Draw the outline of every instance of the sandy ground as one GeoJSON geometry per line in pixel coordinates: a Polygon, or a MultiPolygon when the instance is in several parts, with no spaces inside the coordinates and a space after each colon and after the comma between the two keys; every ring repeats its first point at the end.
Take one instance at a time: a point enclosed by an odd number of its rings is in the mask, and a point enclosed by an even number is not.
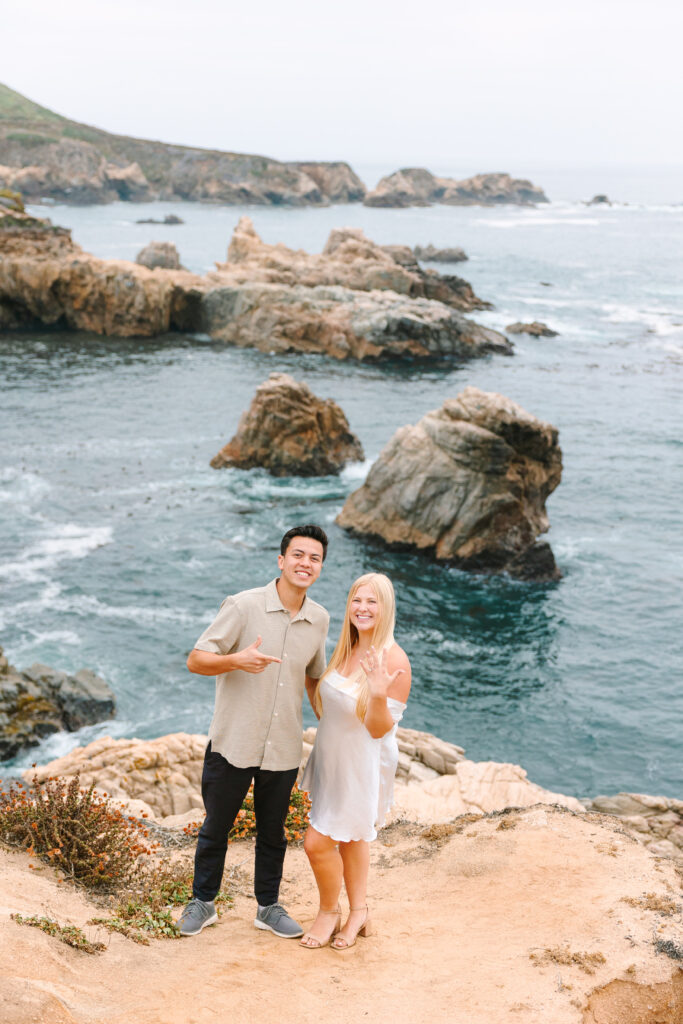
{"type": "MultiPolygon", "coordinates": [[[[33,928],[21,927],[9,918],[10,913],[41,914],[81,926],[99,911],[71,886],[56,884],[51,870],[33,871],[25,854],[0,851],[0,1021],[4,1024],[187,1024],[285,1022],[505,1024],[683,1024],[683,971],[680,963],[654,948],[657,938],[682,943],[681,880],[670,862],[658,859],[620,830],[616,819],[539,806],[458,825],[451,834],[427,839],[424,826],[399,823],[384,830],[372,848],[370,899],[376,933],[345,953],[308,949],[253,928],[254,902],[250,895],[253,849],[249,841],[232,844],[227,867],[235,900],[217,924],[194,938],[143,945],[87,927],[88,936],[108,942],[106,952],[90,957],[33,928]],[[606,960],[589,975],[578,964],[562,965],[544,953],[562,945],[572,953],[601,953],[606,960]],[[676,899],[680,910],[673,916],[623,902],[623,897],[642,898],[647,892],[676,899]]],[[[306,925],[316,910],[315,888],[302,848],[288,851],[281,900],[306,925]]]]}

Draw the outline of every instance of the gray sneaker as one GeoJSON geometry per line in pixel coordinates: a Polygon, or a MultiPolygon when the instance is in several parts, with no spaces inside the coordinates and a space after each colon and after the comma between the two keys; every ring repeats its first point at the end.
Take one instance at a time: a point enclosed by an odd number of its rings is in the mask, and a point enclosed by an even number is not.
{"type": "Polygon", "coordinates": [[[178,922],[179,929],[182,936],[190,936],[198,934],[205,927],[217,922],[218,918],[213,901],[203,901],[198,898],[193,898],[184,909],[178,922]]]}
{"type": "Polygon", "coordinates": [[[281,937],[290,938],[296,938],[303,935],[303,929],[286,911],[278,902],[266,907],[259,906],[254,924],[257,929],[268,930],[281,937]]]}

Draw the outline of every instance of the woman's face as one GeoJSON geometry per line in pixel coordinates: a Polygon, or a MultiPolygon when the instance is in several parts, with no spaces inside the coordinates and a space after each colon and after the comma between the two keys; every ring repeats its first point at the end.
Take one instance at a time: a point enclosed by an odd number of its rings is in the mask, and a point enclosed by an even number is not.
{"type": "Polygon", "coordinates": [[[350,620],[360,634],[374,631],[380,619],[379,603],[374,590],[370,584],[363,584],[357,588],[351,600],[350,607],[350,620]]]}

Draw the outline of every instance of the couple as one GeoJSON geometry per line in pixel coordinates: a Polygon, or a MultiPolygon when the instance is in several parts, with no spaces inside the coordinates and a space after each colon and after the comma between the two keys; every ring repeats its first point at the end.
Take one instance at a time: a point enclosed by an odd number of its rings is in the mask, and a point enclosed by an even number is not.
{"type": "Polygon", "coordinates": [[[203,768],[202,793],[207,815],[198,837],[192,898],[179,920],[181,935],[194,935],[217,920],[214,899],[221,884],[229,832],[253,780],[256,821],[255,867],[256,927],[286,938],[300,937],[303,947],[347,949],[370,930],[366,893],[370,845],[391,804],[398,750],[394,732],[408,697],[411,675],[409,659],[393,639],[395,600],[391,581],[383,574],[369,573],[354,582],[349,593],[340,637],[327,667],[324,647],[330,615],[306,594],[321,572],[327,549],[327,536],[319,526],[307,525],[290,529],[282,539],[278,564],[281,576],[267,585],[226,597],[213,624],[201,635],[187,662],[190,672],[216,677],[216,701],[203,768]],[[286,844],[284,825],[302,754],[302,702],[304,687],[320,725],[300,787],[311,795],[310,824],[303,843],[319,888],[320,908],[307,934],[278,901],[286,844]],[[343,926],[339,899],[343,880],[349,901],[349,914],[343,926]]]}

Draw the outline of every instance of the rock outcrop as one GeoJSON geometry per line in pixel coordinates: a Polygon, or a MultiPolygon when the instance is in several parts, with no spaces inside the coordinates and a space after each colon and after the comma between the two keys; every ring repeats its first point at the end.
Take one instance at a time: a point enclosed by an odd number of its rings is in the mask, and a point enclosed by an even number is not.
{"type": "Polygon", "coordinates": [[[241,417],[236,434],[211,461],[211,467],[218,469],[232,467],[247,469],[261,466],[275,476],[319,476],[338,473],[349,461],[362,461],[364,457],[360,441],[350,430],[346,416],[340,406],[331,399],[321,400],[306,385],[283,373],[272,373],[268,380],[259,385],[250,407],[241,417]]]}
{"type": "MultiPolygon", "coordinates": [[[[303,352],[324,354],[339,359],[469,358],[492,352],[512,353],[512,346],[505,336],[465,318],[454,305],[473,302],[473,294],[465,281],[425,274],[431,294],[445,293],[450,303],[394,291],[390,285],[427,290],[423,281],[380,250],[390,280],[383,282],[379,271],[373,292],[336,285],[308,285],[297,282],[296,264],[284,267],[292,251],[282,247],[264,247],[289,254],[272,268],[259,259],[229,262],[203,277],[181,270],[149,269],[130,262],[101,260],[84,252],[72,240],[68,231],[0,206],[0,329],[30,328],[46,325],[124,337],[150,337],[170,331],[203,332],[224,343],[271,352],[303,352]],[[272,275],[282,284],[267,280],[272,275]]],[[[253,244],[250,232],[241,231],[233,242],[253,244]]],[[[349,270],[351,283],[363,284],[362,274],[356,279],[349,270]]],[[[300,253],[302,266],[313,257],[300,253]]],[[[259,252],[263,245],[254,233],[259,252]]]]}
{"type": "Polygon", "coordinates": [[[82,669],[73,676],[36,662],[29,668],[19,671],[9,664],[0,646],[0,761],[12,758],[25,748],[37,745],[44,737],[59,731],[74,731],[80,728],[112,717],[115,710],[114,695],[105,681],[90,670],[82,669]]]}
{"type": "Polygon", "coordinates": [[[321,254],[310,254],[302,250],[293,250],[281,243],[272,245],[263,242],[249,217],[243,216],[237,224],[228,249],[227,262],[216,265],[220,274],[238,284],[258,282],[312,287],[323,286],[339,286],[356,291],[386,290],[413,298],[426,298],[442,302],[462,311],[490,308],[490,304],[478,298],[468,283],[461,278],[423,270],[408,246],[380,246],[366,237],[361,229],[345,228],[332,230],[321,254]]]}
{"type": "Polygon", "coordinates": [[[151,224],[171,226],[180,225],[185,223],[183,219],[173,214],[166,214],[162,220],[155,218],[145,218],[137,219],[135,223],[138,224],[151,224]]]}
{"type": "Polygon", "coordinates": [[[529,323],[517,322],[509,325],[505,328],[506,332],[514,334],[527,334],[538,337],[558,337],[558,332],[553,330],[544,323],[538,321],[534,321],[529,323]]]}
{"type": "Polygon", "coordinates": [[[595,194],[591,200],[586,202],[585,204],[590,206],[595,205],[607,205],[611,206],[612,202],[606,194],[595,194]]]}
{"type": "Polygon", "coordinates": [[[174,270],[182,269],[178,252],[176,246],[170,242],[151,241],[137,254],[135,262],[139,265],[152,269],[159,268],[174,270]]]}
{"type": "Polygon", "coordinates": [[[424,168],[404,168],[381,179],[374,190],[365,194],[364,205],[376,207],[391,207],[426,206],[436,203],[451,205],[479,205],[490,206],[506,204],[527,205],[548,202],[543,190],[526,179],[516,179],[505,173],[480,174],[468,179],[459,180],[437,177],[424,168]]]}
{"type": "Polygon", "coordinates": [[[536,543],[538,536],[550,528],[544,503],[561,480],[562,461],[556,428],[539,420],[506,397],[468,386],[456,399],[446,400],[441,409],[428,413],[415,425],[399,429],[372,466],[364,484],[349,496],[336,522],[353,533],[378,537],[390,545],[421,550],[464,569],[483,572],[506,572],[523,580],[550,580],[560,576],[549,545],[536,543]]]}
{"type": "Polygon", "coordinates": [[[299,206],[358,201],[365,195],[365,186],[345,162],[284,163],[262,156],[207,150],[115,135],[62,117],[0,84],[0,185],[20,191],[33,202],[48,198],[70,203],[104,203],[113,201],[192,200],[226,203],[299,206]]]}
{"type": "Polygon", "coordinates": [[[461,247],[440,248],[430,244],[426,246],[415,245],[413,249],[414,256],[419,260],[426,262],[438,262],[451,263],[465,261],[469,258],[461,247]]]}
{"type": "Polygon", "coordinates": [[[589,810],[619,817],[627,829],[655,855],[673,858],[683,867],[683,800],[650,795],[627,793],[620,793],[613,796],[599,796],[585,803],[585,807],[589,810]]]}

